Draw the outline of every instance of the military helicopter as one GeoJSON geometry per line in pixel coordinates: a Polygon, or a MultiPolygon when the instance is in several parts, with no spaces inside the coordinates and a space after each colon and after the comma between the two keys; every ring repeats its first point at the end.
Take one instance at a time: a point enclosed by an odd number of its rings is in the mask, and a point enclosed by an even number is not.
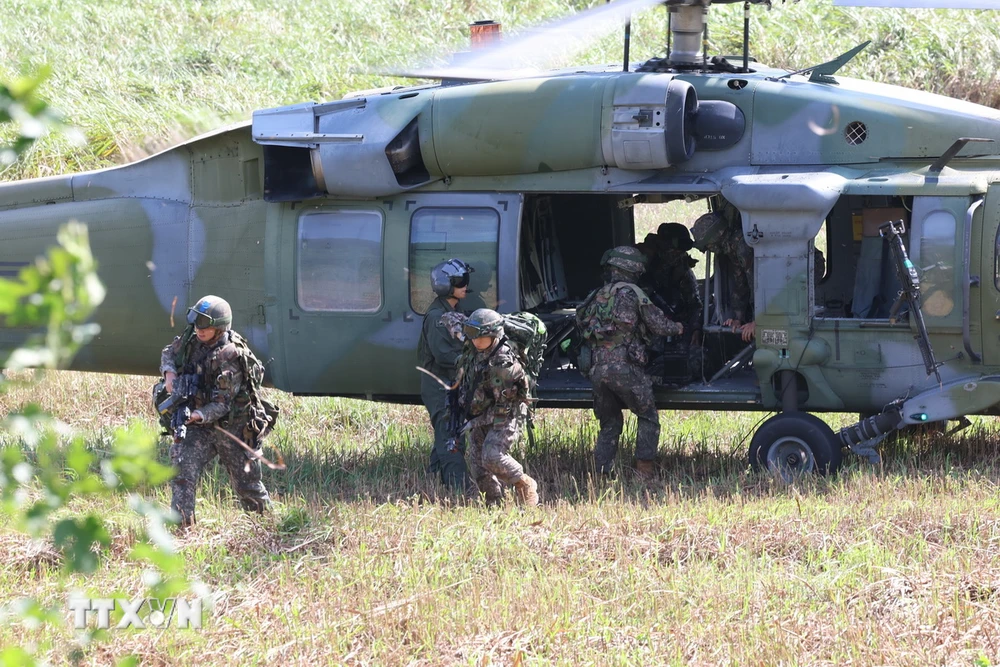
{"type": "MultiPolygon", "coordinates": [[[[621,0],[571,16],[554,29],[571,34],[663,4],[671,16],[667,57],[613,66],[536,71],[514,57],[552,40],[552,31],[508,40],[440,66],[399,72],[442,81],[352,94],[340,100],[256,111],[251,122],[207,134],[133,164],[91,172],[0,184],[0,271],[9,276],[53,243],[57,227],[69,219],[85,221],[109,296],[95,315],[102,332],[75,360],[77,370],[153,374],[161,346],[175,334],[169,315],[206,293],[222,294],[234,307],[234,324],[269,363],[270,383],[287,392],[399,402],[418,402],[419,378],[413,363],[423,314],[432,298],[429,268],[452,256],[472,264],[476,305],[537,313],[549,326],[548,352],[537,390],[542,407],[588,407],[591,385],[560,349],[578,305],[601,281],[599,261],[606,248],[634,242],[634,207],[642,202],[701,201],[706,211],[733,208],[754,257],[755,344],[747,347],[726,328],[726,258],[705,258],[702,371],[665,372],[656,394],[659,408],[779,411],[756,430],[749,451],[751,465],[791,473],[837,471],[844,448],[876,460],[879,440],[902,427],[1000,411],[1000,111],[936,95],[834,75],[860,48],[802,71],[775,70],[743,57],[711,58],[701,50],[711,0],[621,0]],[[859,412],[865,418],[836,434],[812,412],[859,412]],[[814,248],[824,229],[828,267],[817,275],[814,248]]],[[[838,0],[836,4],[983,8],[994,4],[838,0]]],[[[4,328],[0,342],[14,345],[25,332],[4,328]]]]}

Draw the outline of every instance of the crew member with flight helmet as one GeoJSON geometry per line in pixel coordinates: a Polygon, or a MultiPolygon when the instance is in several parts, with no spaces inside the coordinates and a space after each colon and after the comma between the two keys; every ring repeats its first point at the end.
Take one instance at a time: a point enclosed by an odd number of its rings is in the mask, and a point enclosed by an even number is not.
{"type": "MultiPolygon", "coordinates": [[[[442,316],[449,313],[455,313],[459,303],[469,292],[469,284],[472,267],[462,260],[452,258],[437,265],[430,272],[431,286],[436,297],[425,314],[417,351],[419,365],[450,385],[455,381],[457,360],[463,349],[463,342],[451,334],[442,316]]],[[[428,375],[421,373],[421,398],[428,412],[434,432],[434,441],[430,457],[429,472],[439,472],[442,483],[455,491],[475,493],[475,486],[469,476],[464,455],[464,442],[457,441],[449,427],[449,413],[446,389],[428,375]]]]}
{"type": "Polygon", "coordinates": [[[539,503],[536,481],[526,474],[522,466],[509,453],[520,437],[528,416],[529,380],[504,332],[503,316],[489,308],[479,308],[465,321],[463,329],[468,344],[461,360],[460,406],[470,419],[466,426],[469,439],[469,470],[488,503],[500,502],[503,492],[499,482],[513,486],[518,500],[531,507],[539,503]]]}
{"type": "Polygon", "coordinates": [[[197,484],[204,469],[217,455],[227,470],[242,506],[247,511],[262,512],[269,507],[270,497],[262,482],[260,460],[245,449],[234,438],[254,449],[260,449],[259,440],[270,428],[263,414],[257,408],[254,383],[261,378],[247,378],[241,354],[252,354],[239,349],[247,343],[231,329],[233,316],[229,303],[218,296],[207,295],[188,310],[186,331],[162,350],[160,367],[166,393],[173,394],[179,375],[198,388],[191,399],[194,408],[186,422],[186,435],[170,447],[170,459],[178,474],[171,481],[172,497],[171,506],[180,516],[181,524],[186,527],[194,523],[197,484]]]}
{"type": "Polygon", "coordinates": [[[646,257],[632,246],[620,246],[606,251],[600,263],[605,268],[606,284],[592,293],[578,311],[577,323],[592,354],[592,364],[589,376],[593,386],[595,415],[599,421],[600,428],[594,453],[596,469],[601,474],[611,474],[624,421],[621,409],[626,408],[637,415],[636,470],[640,476],[648,479],[654,475],[660,428],[657,409],[654,400],[652,379],[646,374],[647,348],[653,341],[653,336],[683,335],[684,325],[671,321],[635,283],[645,271],[646,257]]]}

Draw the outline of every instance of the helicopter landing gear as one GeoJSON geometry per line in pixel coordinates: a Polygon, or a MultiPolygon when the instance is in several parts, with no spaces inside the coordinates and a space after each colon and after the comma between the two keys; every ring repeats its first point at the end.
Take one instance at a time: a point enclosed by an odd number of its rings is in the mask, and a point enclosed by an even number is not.
{"type": "Polygon", "coordinates": [[[792,481],[795,477],[808,473],[831,475],[836,473],[842,462],[842,442],[827,424],[814,415],[803,412],[783,412],[767,420],[755,433],[750,443],[749,454],[750,463],[755,473],[764,470],[777,472],[785,481],[792,481]]]}

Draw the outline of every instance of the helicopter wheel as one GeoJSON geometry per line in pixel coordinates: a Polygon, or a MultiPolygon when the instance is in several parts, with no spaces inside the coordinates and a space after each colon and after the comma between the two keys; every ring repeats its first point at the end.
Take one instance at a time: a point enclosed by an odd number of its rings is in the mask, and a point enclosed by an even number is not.
{"type": "Polygon", "coordinates": [[[803,412],[783,412],[768,419],[755,433],[749,446],[749,457],[752,469],[756,472],[773,470],[788,482],[803,474],[833,475],[839,469],[842,459],[842,445],[838,437],[826,423],[814,415],[803,412]]]}

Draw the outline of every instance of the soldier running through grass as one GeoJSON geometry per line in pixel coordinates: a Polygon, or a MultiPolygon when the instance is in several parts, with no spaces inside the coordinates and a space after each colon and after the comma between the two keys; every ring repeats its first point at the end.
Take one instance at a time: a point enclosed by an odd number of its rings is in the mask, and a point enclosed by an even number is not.
{"type": "Polygon", "coordinates": [[[482,308],[473,312],[465,322],[464,333],[471,346],[467,344],[461,363],[460,406],[471,419],[466,426],[469,438],[468,461],[471,475],[489,503],[499,502],[503,496],[500,482],[513,486],[519,500],[530,507],[539,503],[536,481],[526,474],[522,466],[509,453],[520,437],[528,416],[529,381],[526,374],[504,333],[503,317],[492,309],[482,308]]]}

